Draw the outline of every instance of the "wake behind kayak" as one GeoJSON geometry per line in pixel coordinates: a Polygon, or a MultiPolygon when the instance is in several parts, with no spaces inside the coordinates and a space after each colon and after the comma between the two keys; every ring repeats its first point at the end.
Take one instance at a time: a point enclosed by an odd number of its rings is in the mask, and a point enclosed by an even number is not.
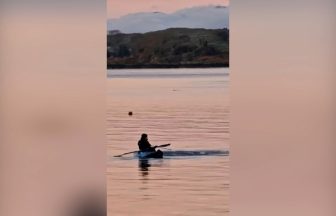
{"type": "Polygon", "coordinates": [[[161,151],[159,150],[155,152],[143,152],[139,151],[134,153],[134,158],[142,159],[159,158],[171,158],[169,159],[176,158],[194,157],[217,156],[229,156],[229,152],[228,150],[224,151],[220,150],[189,150],[161,151]]]}

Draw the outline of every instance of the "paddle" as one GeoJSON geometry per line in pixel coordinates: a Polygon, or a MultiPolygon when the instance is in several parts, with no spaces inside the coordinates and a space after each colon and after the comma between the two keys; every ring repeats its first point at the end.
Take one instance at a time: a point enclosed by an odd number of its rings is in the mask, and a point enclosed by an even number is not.
{"type": "MultiPolygon", "coordinates": [[[[137,151],[134,151],[130,152],[124,153],[120,155],[116,155],[113,157],[119,157],[129,154],[139,152],[137,151]]],[[[158,148],[170,146],[172,144],[164,144],[162,145],[152,147],[154,148],[158,148]]]]}

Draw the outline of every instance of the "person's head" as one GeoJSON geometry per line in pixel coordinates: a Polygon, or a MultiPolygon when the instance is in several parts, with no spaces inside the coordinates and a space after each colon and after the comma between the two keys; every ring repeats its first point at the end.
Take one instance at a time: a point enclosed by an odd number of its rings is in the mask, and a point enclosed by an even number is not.
{"type": "Polygon", "coordinates": [[[141,135],[141,139],[143,140],[147,140],[148,139],[148,135],[144,133],[141,135]]]}

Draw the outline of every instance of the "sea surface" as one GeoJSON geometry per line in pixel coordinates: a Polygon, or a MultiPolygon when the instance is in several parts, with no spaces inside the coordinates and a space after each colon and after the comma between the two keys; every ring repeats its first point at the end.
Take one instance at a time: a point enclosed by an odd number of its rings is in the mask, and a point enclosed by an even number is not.
{"type": "Polygon", "coordinates": [[[171,216],[200,216],[229,215],[229,209],[229,126],[229,68],[216,68],[214,69],[148,69],[126,70],[108,70],[107,83],[107,138],[108,142],[107,195],[108,215],[112,216],[171,216]],[[162,149],[167,156],[163,159],[138,160],[132,153],[121,157],[112,157],[116,155],[137,150],[137,143],[142,133],[148,133],[150,144],[157,145],[171,143],[170,147],[162,149]],[[131,111],[133,115],[127,115],[131,111]]]}

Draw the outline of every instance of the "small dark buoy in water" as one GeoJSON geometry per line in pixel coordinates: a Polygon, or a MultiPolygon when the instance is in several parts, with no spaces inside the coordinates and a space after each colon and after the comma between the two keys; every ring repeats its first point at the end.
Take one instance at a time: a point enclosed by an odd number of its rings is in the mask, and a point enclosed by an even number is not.
{"type": "Polygon", "coordinates": [[[133,114],[132,110],[131,112],[130,110],[128,113],[129,116],[132,116],[133,114]]]}

